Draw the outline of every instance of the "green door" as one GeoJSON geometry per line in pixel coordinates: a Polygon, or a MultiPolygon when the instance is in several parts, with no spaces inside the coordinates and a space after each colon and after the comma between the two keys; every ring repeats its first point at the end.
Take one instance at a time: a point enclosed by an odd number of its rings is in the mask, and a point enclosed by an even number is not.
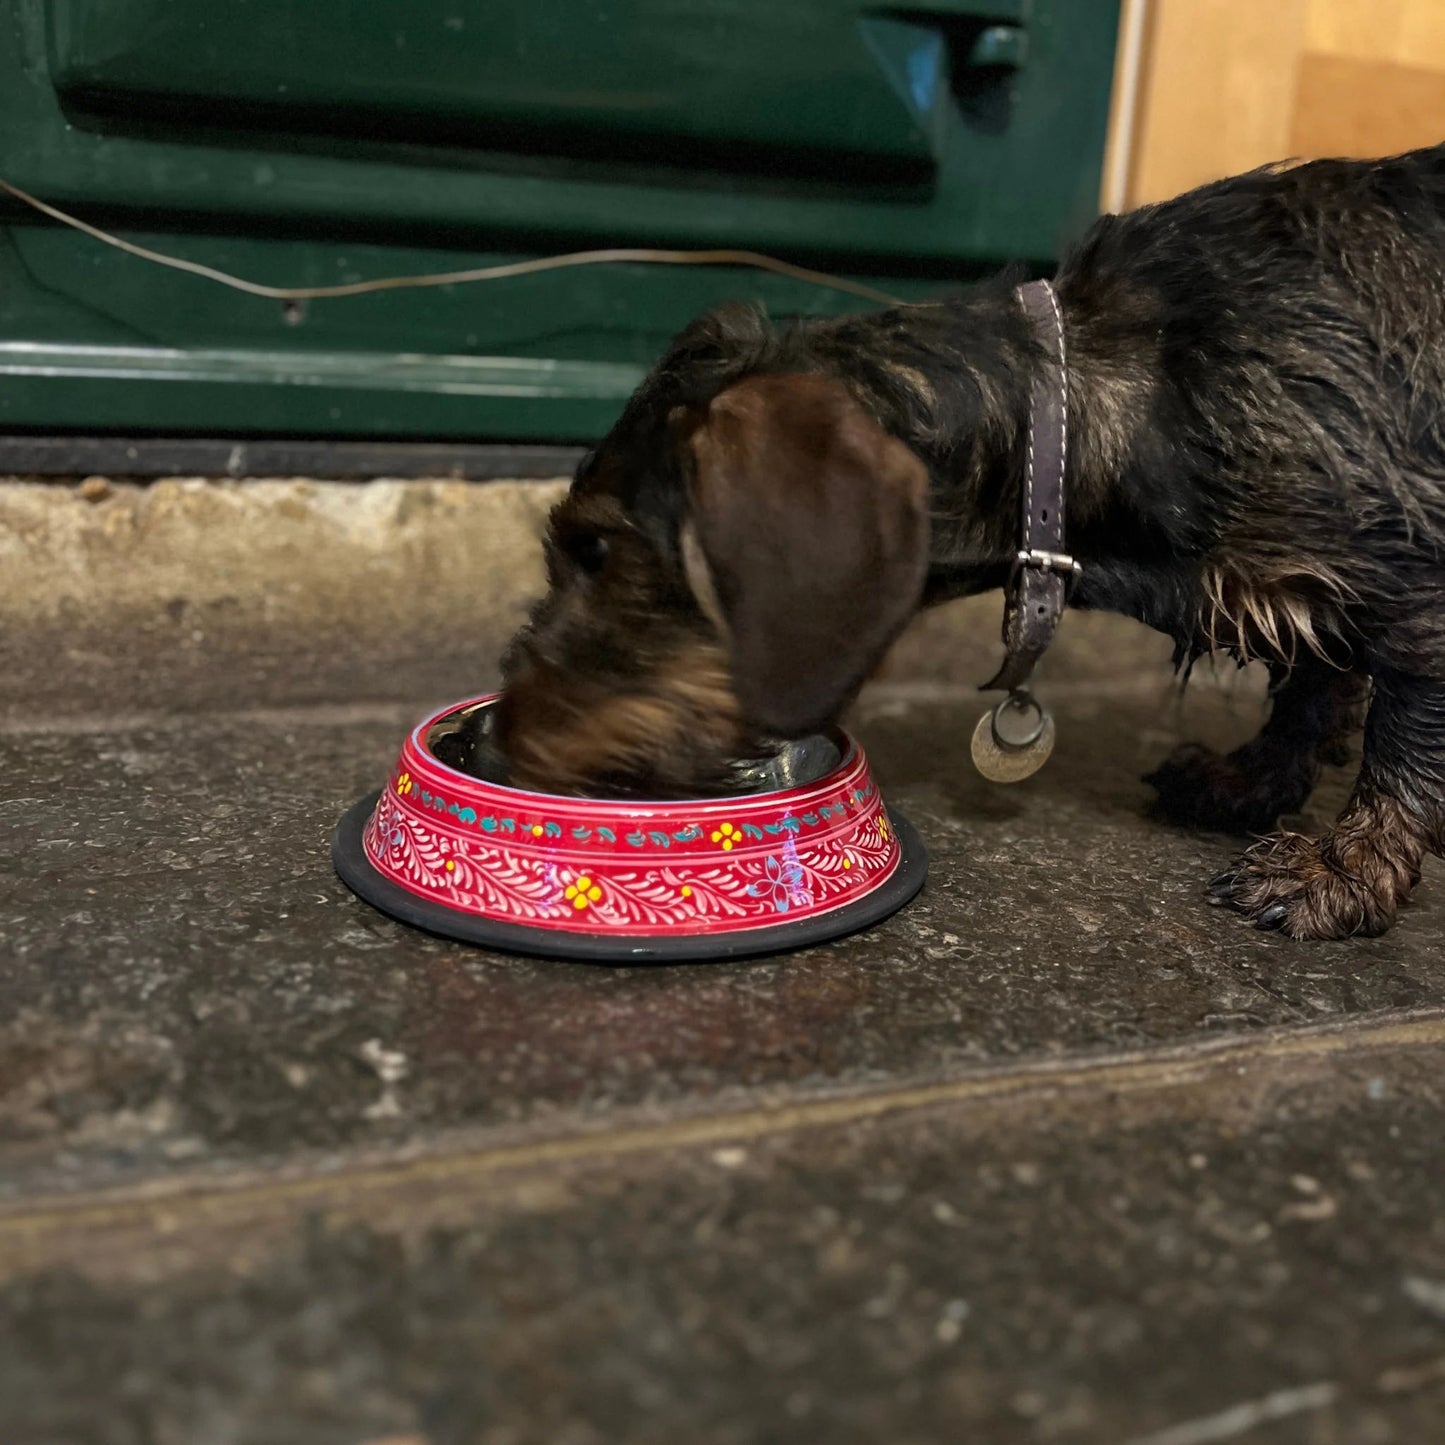
{"type": "MultiPolygon", "coordinates": [[[[896,295],[923,295],[1010,257],[1044,265],[1095,210],[1118,0],[941,0],[904,6],[814,0],[0,0],[0,177],[137,243],[275,285],[321,285],[383,275],[444,271],[598,246],[746,247],[859,278],[896,295]]],[[[732,295],[756,296],[778,312],[820,312],[861,304],[848,296],[749,271],[608,265],[490,283],[289,304],[249,296],[130,257],[6,202],[0,219],[0,428],[580,440],[600,432],[666,338],[701,308],[732,295]]]]}

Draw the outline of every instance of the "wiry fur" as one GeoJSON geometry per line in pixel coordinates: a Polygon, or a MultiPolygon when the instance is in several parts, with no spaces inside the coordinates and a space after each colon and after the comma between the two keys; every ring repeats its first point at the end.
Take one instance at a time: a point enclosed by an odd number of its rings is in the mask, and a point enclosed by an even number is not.
{"type": "MultiPolygon", "coordinates": [[[[510,734],[508,748],[512,778],[522,784],[534,783],[557,791],[588,791],[602,787],[617,791],[636,791],[642,779],[648,780],[647,791],[669,791],[660,781],[702,749],[722,759],[736,758],[744,745],[739,716],[730,688],[726,654],[714,645],[699,643],[672,656],[660,658],[647,688],[607,693],[594,698],[591,706],[561,713],[549,727],[544,716],[533,718],[530,728],[510,734]]],[[[704,782],[726,786],[726,771],[704,782]]]]}
{"type": "Polygon", "coordinates": [[[1211,653],[1226,651],[1242,663],[1254,660],[1295,662],[1303,652],[1327,662],[1332,660],[1330,649],[1321,633],[1338,636],[1343,624],[1343,609],[1349,593],[1344,583],[1324,565],[1306,560],[1250,572],[1227,562],[1209,562],[1200,570],[1203,616],[1199,628],[1211,653]]]}
{"type": "MultiPolygon", "coordinates": [[[[1424,852],[1439,851],[1445,831],[1445,146],[1379,162],[1328,161],[1259,170],[1093,226],[1056,274],[1070,363],[1069,548],[1085,565],[1072,605],[1125,612],[1172,636],[1182,665],[1216,649],[1273,663],[1275,712],[1258,741],[1227,759],[1186,750],[1155,774],[1162,807],[1173,820],[1262,829],[1302,802],[1322,762],[1333,759],[1371,681],[1364,760],[1354,797],[1334,829],[1316,841],[1283,835],[1249,852],[1219,893],[1260,923],[1305,938],[1380,931],[1411,891],[1424,852]]],[[[902,441],[928,469],[930,522],[924,603],[999,586],[1016,547],[1030,376],[1043,358],[1006,277],[938,303],[774,328],[753,308],[728,308],[689,327],[638,391],[559,511],[553,542],[592,524],[613,529],[616,575],[586,581],[558,574],[508,677],[528,706],[512,710],[519,757],[540,718],[585,733],[600,699],[617,693],[663,699],[679,648],[706,645],[737,662],[737,643],[704,614],[686,580],[678,541],[698,484],[673,426],[679,414],[705,419],[714,400],[745,379],[759,379],[784,416],[797,377],[822,378],[883,433],[902,441]],[[586,521],[604,503],[611,521],[586,521]]],[[[735,706],[736,675],[710,693],[727,721],[645,771],[670,787],[716,786],[728,747],[753,746],[758,720],[735,706]]],[[[576,739],[565,768],[535,757],[533,779],[585,790],[615,766],[633,767],[619,742],[589,776],[576,739]]],[[[819,704],[834,711],[847,701],[847,686],[819,704]]],[[[844,678],[855,686],[866,658],[844,678]]]]}

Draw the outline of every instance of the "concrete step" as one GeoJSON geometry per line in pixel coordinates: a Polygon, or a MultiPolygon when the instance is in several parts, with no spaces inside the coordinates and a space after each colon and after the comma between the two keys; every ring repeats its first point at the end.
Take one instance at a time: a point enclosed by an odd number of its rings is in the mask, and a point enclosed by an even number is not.
{"type": "Polygon", "coordinates": [[[1259,1032],[1247,1039],[1047,1063],[919,1089],[879,1085],[785,1108],[735,1107],[700,1118],[641,1120],[560,1140],[348,1160],[300,1174],[256,1173],[0,1209],[0,1402],[10,1439],[82,1445],[182,1441],[205,1445],[462,1445],[462,1441],[833,1445],[1078,1442],[1094,1445],[1207,1445],[1223,1441],[1418,1445],[1437,1437],[1445,1375],[1445,1252],[1438,1215],[1441,1013],[1350,1027],[1259,1032]]]}
{"type": "MultiPolygon", "coordinates": [[[[864,699],[857,722],[887,799],[920,827],[933,857],[929,886],[916,904],[870,933],[778,959],[682,968],[617,969],[510,959],[418,934],[355,900],[330,872],[327,841],[345,807],[384,778],[411,714],[403,707],[280,709],[124,721],[102,730],[68,721],[0,735],[7,794],[0,811],[0,934],[7,940],[0,1045],[0,1119],[8,1120],[0,1192],[93,1185],[124,1177],[428,1136],[436,1131],[570,1118],[582,1129],[620,1106],[692,1110],[745,1093],[786,1099],[791,1090],[944,1077],[981,1066],[1445,1003],[1445,913],[1431,886],[1386,939],[1296,946],[1204,905],[1204,885],[1240,844],[1148,822],[1141,774],[1174,739],[1150,691],[1074,694],[1061,699],[1058,752],[1043,774],[1007,790],[984,783],[967,762],[973,695],[923,700],[884,685],[864,699]],[[371,1042],[404,1058],[408,1077],[396,1112],[376,1111],[382,1089],[365,1053],[371,1042]]],[[[1221,743],[1237,725],[1226,709],[1193,720],[1221,743]]],[[[1319,822],[1339,798],[1337,777],[1317,801],[1319,822]]]]}
{"type": "MultiPolygon", "coordinates": [[[[92,477],[81,483],[0,481],[0,719],[77,714],[99,706],[112,713],[463,696],[495,681],[497,656],[542,587],[539,535],[565,482],[522,481],[245,479],[172,478],[141,485],[92,477]]],[[[885,674],[894,679],[979,682],[997,668],[1000,603],[996,596],[951,605],[922,618],[896,648],[885,674]]],[[[1044,680],[1105,680],[1146,670],[1167,676],[1167,641],[1119,619],[1075,616],[1066,619],[1065,644],[1047,658],[1044,680]]]]}
{"type": "MultiPolygon", "coordinates": [[[[1059,717],[1057,754],[1034,780],[1002,790],[976,776],[966,746],[998,648],[998,598],[945,607],[912,627],[853,716],[889,801],[919,825],[933,856],[929,887],[904,913],[864,935],[784,957],[734,964],[614,969],[510,958],[412,933],[353,898],[331,874],[327,842],[344,808],[383,779],[405,728],[424,710],[491,682],[497,653],[539,585],[537,535],[557,484],[180,480],[141,487],[14,482],[0,493],[0,1376],[0,1439],[32,1445],[552,1445],[891,1441],[1191,1445],[1230,1439],[1413,1445],[1434,1438],[1445,1381],[1445,1256],[1438,1226],[1445,918],[1433,864],[1416,903],[1385,939],[1297,946],[1205,906],[1203,885],[1243,844],[1151,822],[1140,776],[1184,736],[1230,747],[1259,724],[1259,677],[1229,671],[1177,691],[1163,641],[1117,618],[1070,617],[1041,682],[1059,717]]],[[[1334,772],[1297,824],[1322,827],[1349,783],[1334,772]]]]}

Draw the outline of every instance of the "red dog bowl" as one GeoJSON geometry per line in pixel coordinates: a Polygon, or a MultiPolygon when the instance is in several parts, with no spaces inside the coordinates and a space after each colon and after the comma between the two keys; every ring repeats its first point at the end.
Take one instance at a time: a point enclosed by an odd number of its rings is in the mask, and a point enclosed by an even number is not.
{"type": "MultiPolygon", "coordinates": [[[[927,853],[910,824],[885,810],[860,746],[846,734],[806,739],[740,772],[741,794],[723,799],[658,801],[576,799],[519,790],[454,766],[463,722],[496,700],[490,696],[455,705],[427,718],[406,739],[386,789],[360,800],[343,818],[332,845],[338,875],[360,896],[391,916],[438,934],[512,951],[589,960],[622,961],[728,957],[802,947],[854,931],[889,916],[916,895],[926,878],[927,853]]],[[[486,759],[474,757],[469,765],[486,775],[486,759]]],[[[468,725],[485,736],[486,716],[468,725]]]]}

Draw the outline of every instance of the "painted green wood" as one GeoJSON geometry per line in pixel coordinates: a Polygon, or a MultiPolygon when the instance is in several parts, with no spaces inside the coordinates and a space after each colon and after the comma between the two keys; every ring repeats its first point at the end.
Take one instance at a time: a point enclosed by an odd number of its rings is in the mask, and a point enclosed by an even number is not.
{"type": "MultiPolygon", "coordinates": [[[[214,433],[431,437],[587,441],[605,430],[656,354],[689,318],[728,295],[758,300],[774,314],[824,314],[859,303],[757,271],[613,266],[597,273],[565,272],[488,285],[386,293],[288,306],[221,288],[200,278],[157,269],[67,230],[17,224],[0,232],[0,429],[206,431],[214,433]]],[[[516,259],[516,254],[127,232],[133,239],[232,272],[322,284],[387,273],[443,271],[516,259]]],[[[899,279],[896,294],[917,299],[936,289],[929,281],[899,279]]]]}
{"type": "MultiPolygon", "coordinates": [[[[0,0],[0,176],[146,243],[270,282],[305,284],[455,267],[593,245],[743,246],[826,266],[911,297],[1012,257],[1043,265],[1095,212],[1118,0],[926,0],[904,7],[839,0],[163,0],[0,0]]],[[[751,272],[608,267],[442,292],[413,291],[309,305],[299,313],[151,267],[0,204],[0,345],[0,426],[276,431],[585,439],[608,422],[635,373],[695,311],[733,295],[757,296],[779,311],[827,312],[859,303],[751,272]],[[513,363],[557,363],[550,395],[516,395],[513,363]],[[447,389],[450,357],[473,363],[465,394],[447,389]],[[118,365],[114,347],[155,353],[155,366],[118,365]],[[337,383],[354,355],[366,385],[337,383]],[[226,380],[206,371],[221,354],[236,360],[226,380]]]]}
{"type": "Polygon", "coordinates": [[[179,119],[202,111],[299,131],[318,129],[365,138],[424,131],[465,149],[630,154],[655,162],[659,152],[704,146],[713,159],[741,169],[804,170],[870,159],[933,164],[950,87],[946,29],[961,27],[998,32],[1025,13],[1021,0],[921,0],[896,27],[907,36],[897,54],[875,34],[889,8],[840,5],[837,0],[603,0],[530,0],[524,4],[479,4],[456,0],[309,0],[227,0],[227,4],[155,4],[153,0],[51,0],[50,72],[57,93],[74,106],[179,119]]]}
{"type": "MultiPolygon", "coordinates": [[[[949,259],[1053,254],[1062,236],[1095,208],[1118,0],[1036,0],[1027,23],[1027,59],[1020,67],[954,65],[935,174],[926,188],[873,176],[797,179],[782,173],[751,176],[712,170],[471,148],[413,135],[405,144],[387,136],[384,113],[366,138],[228,122],[226,107],[209,101],[184,108],[165,122],[142,115],[91,116],[63,109],[51,70],[47,0],[0,0],[15,43],[0,42],[0,160],[12,181],[58,200],[176,213],[221,215],[249,224],[313,221],[398,229],[437,227],[474,239],[523,234],[661,244],[731,244],[778,250],[805,248],[840,256],[949,259]]],[[[894,65],[908,63],[903,34],[954,37],[970,52],[980,33],[976,19],[924,25],[872,15],[839,0],[839,24],[863,24],[894,65]]],[[[284,44],[291,0],[270,0],[272,45],[284,44]]],[[[228,8],[194,0],[207,13],[228,8]]],[[[158,15],[185,5],[152,5],[158,15]]],[[[700,10],[722,0],[696,0],[700,10]]]]}

